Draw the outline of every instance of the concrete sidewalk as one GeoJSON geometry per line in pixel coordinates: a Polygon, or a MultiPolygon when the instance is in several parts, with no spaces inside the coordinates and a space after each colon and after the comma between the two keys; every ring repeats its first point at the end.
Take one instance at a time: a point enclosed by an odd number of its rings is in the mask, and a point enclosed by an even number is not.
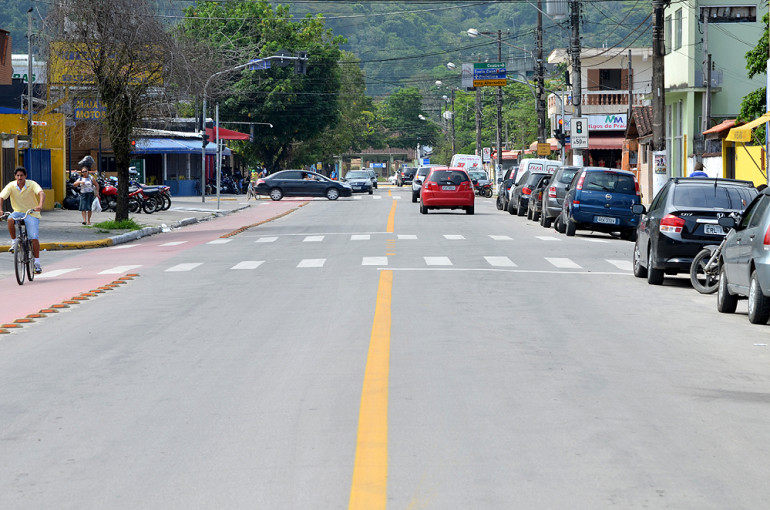
{"type": "MultiPolygon", "coordinates": [[[[164,231],[204,221],[271,201],[265,197],[258,200],[247,200],[245,195],[222,195],[218,204],[216,196],[207,197],[203,203],[200,197],[173,197],[170,210],[157,212],[149,215],[144,213],[130,214],[129,217],[145,228],[137,231],[121,230],[106,230],[95,227],[97,223],[114,219],[115,215],[113,211],[92,214],[92,226],[82,225],[82,217],[80,211],[59,209],[43,211],[40,226],[41,250],[66,250],[101,247],[119,244],[164,231]]],[[[8,251],[10,241],[5,225],[1,225],[0,233],[0,251],[8,251]]]]}

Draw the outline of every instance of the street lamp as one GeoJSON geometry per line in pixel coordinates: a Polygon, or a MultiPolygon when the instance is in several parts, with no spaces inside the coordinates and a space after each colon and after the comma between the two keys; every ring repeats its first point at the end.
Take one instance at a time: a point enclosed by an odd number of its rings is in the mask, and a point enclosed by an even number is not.
{"type": "MultiPolygon", "coordinates": [[[[451,119],[451,136],[452,152],[453,156],[456,152],[455,141],[454,100],[455,100],[455,87],[450,87],[451,93],[451,98],[448,98],[445,94],[443,97],[444,101],[451,103],[451,116],[446,118],[446,111],[443,117],[447,120],[451,119]]],[[[443,85],[443,81],[437,80],[435,85],[439,86],[443,85]]]]}

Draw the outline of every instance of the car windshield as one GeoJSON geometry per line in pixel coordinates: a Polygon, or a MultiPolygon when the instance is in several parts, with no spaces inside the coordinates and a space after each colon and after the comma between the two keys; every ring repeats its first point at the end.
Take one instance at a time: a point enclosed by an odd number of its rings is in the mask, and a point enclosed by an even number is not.
{"type": "Polygon", "coordinates": [[[443,170],[439,170],[432,173],[429,179],[432,182],[445,185],[450,184],[458,185],[464,182],[468,182],[469,180],[468,176],[464,171],[443,170]]]}
{"type": "Polygon", "coordinates": [[[756,190],[749,188],[741,188],[733,186],[723,186],[705,183],[700,185],[689,185],[677,186],[674,191],[673,204],[677,207],[683,208],[690,207],[702,208],[700,207],[727,209],[742,210],[751,202],[756,194],[756,190]]]}
{"type": "Polygon", "coordinates": [[[424,177],[425,176],[430,172],[431,168],[432,167],[424,167],[419,169],[417,175],[424,177]]]}
{"type": "Polygon", "coordinates": [[[587,191],[604,191],[620,193],[635,193],[635,184],[633,176],[614,172],[603,172],[588,172],[582,188],[587,191]]]}
{"type": "Polygon", "coordinates": [[[481,180],[486,180],[487,176],[485,172],[470,172],[470,176],[472,179],[481,180]]]}
{"type": "Polygon", "coordinates": [[[346,174],[346,179],[369,179],[370,175],[366,172],[362,171],[351,171],[346,174]]]}
{"type": "Polygon", "coordinates": [[[558,179],[558,182],[564,184],[569,184],[572,180],[575,174],[577,173],[578,169],[572,169],[568,170],[563,170],[558,179]]]}

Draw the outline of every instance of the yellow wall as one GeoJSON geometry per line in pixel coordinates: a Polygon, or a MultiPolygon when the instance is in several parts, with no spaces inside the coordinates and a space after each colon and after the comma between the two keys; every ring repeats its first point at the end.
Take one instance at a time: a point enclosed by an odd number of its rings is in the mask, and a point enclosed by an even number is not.
{"type": "Polygon", "coordinates": [[[736,163],[735,170],[735,179],[748,180],[753,182],[755,186],[768,183],[767,177],[762,173],[761,169],[763,165],[764,152],[762,147],[744,145],[736,142],[735,147],[736,163]]]}
{"type": "MultiPolygon", "coordinates": [[[[51,153],[52,189],[46,189],[46,209],[52,209],[55,202],[62,202],[66,193],[66,174],[65,170],[66,160],[66,135],[65,118],[63,114],[34,115],[33,120],[46,122],[45,126],[33,126],[33,148],[50,149],[51,153]]],[[[27,135],[27,116],[19,114],[0,114],[0,133],[7,133],[21,135],[27,135]]]]}

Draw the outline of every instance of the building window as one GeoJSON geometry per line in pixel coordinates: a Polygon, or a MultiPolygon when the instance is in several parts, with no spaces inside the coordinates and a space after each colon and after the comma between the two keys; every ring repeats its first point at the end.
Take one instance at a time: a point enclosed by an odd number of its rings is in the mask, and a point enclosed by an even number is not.
{"type": "Polygon", "coordinates": [[[700,22],[717,23],[733,23],[756,22],[756,6],[709,6],[701,7],[700,16],[700,22]]]}
{"type": "Polygon", "coordinates": [[[673,38],[673,50],[679,50],[682,46],[682,9],[676,10],[674,15],[673,38]]]}
{"type": "Polygon", "coordinates": [[[671,53],[672,41],[672,16],[666,16],[664,22],[664,54],[668,55],[667,54],[671,53]]]}

